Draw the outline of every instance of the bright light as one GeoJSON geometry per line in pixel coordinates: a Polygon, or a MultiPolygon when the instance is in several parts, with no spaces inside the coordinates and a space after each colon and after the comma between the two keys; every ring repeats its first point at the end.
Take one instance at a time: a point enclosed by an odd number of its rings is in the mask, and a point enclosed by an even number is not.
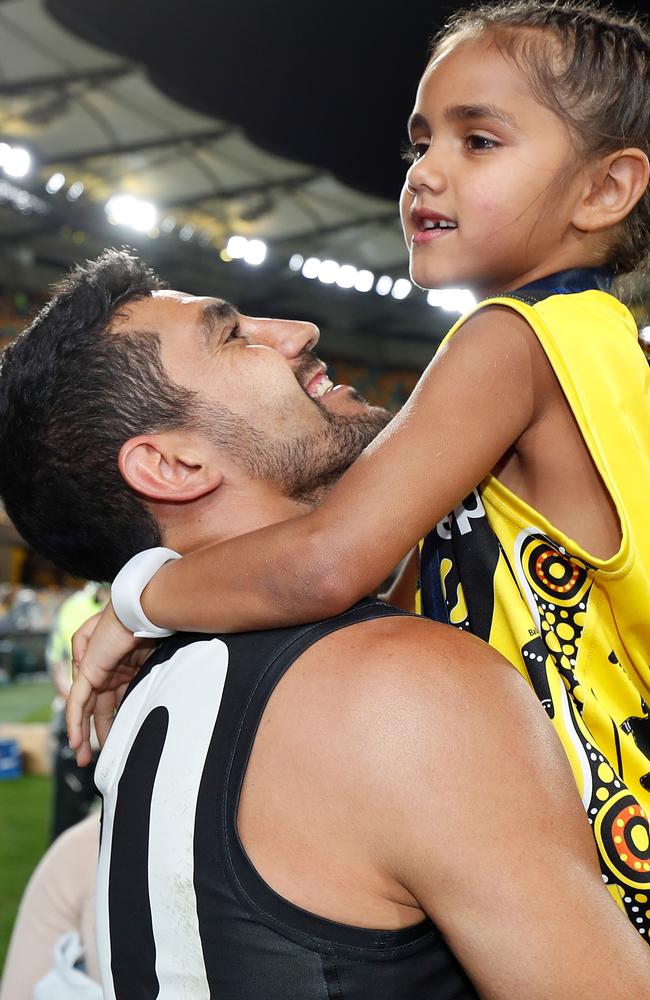
{"type": "Polygon", "coordinates": [[[354,285],[355,290],[362,292],[367,292],[372,289],[374,282],[374,274],[368,270],[363,269],[358,272],[354,285]]]}
{"type": "Polygon", "coordinates": [[[302,275],[306,278],[312,279],[317,278],[321,264],[320,258],[312,257],[306,260],[302,268],[302,275]]]}
{"type": "Polygon", "coordinates": [[[69,201],[75,201],[79,199],[83,193],[85,189],[85,184],[81,181],[75,181],[70,187],[67,192],[66,197],[69,201]]]}
{"type": "Polygon", "coordinates": [[[296,272],[300,271],[303,266],[304,262],[304,257],[300,254],[296,253],[291,256],[289,263],[289,269],[296,272]]]}
{"type": "Polygon", "coordinates": [[[228,241],[226,248],[228,255],[233,259],[243,259],[245,254],[248,241],[244,236],[232,236],[228,241]]]}
{"type": "Polygon", "coordinates": [[[105,207],[106,214],[111,223],[117,225],[126,225],[139,231],[146,232],[155,226],[157,219],[157,212],[155,207],[152,203],[141,200],[129,195],[117,195],[110,198],[105,207]]]}
{"type": "Polygon", "coordinates": [[[28,151],[21,147],[14,147],[8,146],[0,151],[4,171],[9,177],[18,178],[24,177],[29,171],[31,166],[31,157],[28,151]]]}
{"type": "Polygon", "coordinates": [[[165,233],[171,233],[174,229],[176,225],[176,218],[172,215],[165,217],[162,221],[160,225],[161,231],[165,233]]]}
{"type": "Polygon", "coordinates": [[[353,288],[358,274],[356,267],[348,264],[343,264],[339,269],[335,279],[336,283],[339,287],[344,289],[353,288]]]}
{"type": "Polygon", "coordinates": [[[336,280],[339,270],[339,264],[335,261],[331,259],[321,262],[318,272],[318,279],[325,284],[333,284],[336,280]]]}
{"type": "Polygon", "coordinates": [[[385,296],[389,294],[393,286],[393,279],[387,275],[381,275],[377,281],[375,290],[379,296],[385,296]]]}
{"type": "Polygon", "coordinates": [[[412,287],[410,281],[404,278],[400,278],[395,281],[392,290],[392,295],[395,299],[400,300],[405,299],[410,294],[412,287]]]}
{"type": "Polygon", "coordinates": [[[263,241],[256,239],[250,239],[247,243],[243,257],[244,261],[250,265],[257,266],[263,263],[267,254],[267,246],[263,241]]]}
{"type": "Polygon", "coordinates": [[[66,179],[64,173],[58,172],[52,175],[48,180],[45,187],[48,194],[55,194],[64,186],[66,179]]]}
{"type": "Polygon", "coordinates": [[[448,289],[432,289],[427,296],[427,301],[429,305],[435,306],[451,312],[464,313],[470,310],[476,304],[476,300],[472,292],[467,289],[454,288],[448,289]]]}

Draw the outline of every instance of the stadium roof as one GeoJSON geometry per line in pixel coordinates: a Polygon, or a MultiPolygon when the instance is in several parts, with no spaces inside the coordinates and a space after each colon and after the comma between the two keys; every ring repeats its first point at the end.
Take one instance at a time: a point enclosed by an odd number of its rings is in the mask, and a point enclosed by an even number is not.
{"type": "Polygon", "coordinates": [[[7,287],[44,287],[75,259],[96,254],[105,244],[134,244],[171,283],[191,291],[216,291],[248,311],[309,318],[322,326],[326,351],[383,365],[423,367],[456,314],[427,304],[426,294],[407,283],[407,261],[395,205],[402,175],[399,146],[431,32],[452,7],[412,0],[409,4],[330,1],[326,4],[240,0],[236,3],[157,0],[5,0],[0,5],[0,143],[0,240],[0,283],[7,287]]]}

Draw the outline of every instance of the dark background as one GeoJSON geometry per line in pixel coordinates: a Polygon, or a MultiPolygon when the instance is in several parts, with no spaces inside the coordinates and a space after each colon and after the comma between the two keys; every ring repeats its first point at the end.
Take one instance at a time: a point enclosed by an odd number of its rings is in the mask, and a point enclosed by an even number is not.
{"type": "MultiPolygon", "coordinates": [[[[278,0],[185,0],[181,3],[164,0],[47,0],[47,8],[64,24],[89,40],[146,64],[156,83],[171,95],[197,108],[242,126],[254,142],[275,153],[331,170],[340,180],[368,193],[396,200],[405,170],[399,152],[405,137],[405,124],[424,65],[431,36],[461,4],[415,1],[374,3],[367,0],[326,0],[320,3],[278,0]]],[[[645,11],[645,4],[618,2],[617,9],[645,11]]]]}

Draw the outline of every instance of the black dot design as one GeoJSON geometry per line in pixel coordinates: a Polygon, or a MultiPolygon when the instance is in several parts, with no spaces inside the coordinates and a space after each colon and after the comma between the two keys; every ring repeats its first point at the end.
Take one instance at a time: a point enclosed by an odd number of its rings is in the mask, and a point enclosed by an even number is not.
{"type": "Polygon", "coordinates": [[[522,657],[534,691],[550,718],[554,719],[555,711],[546,668],[546,661],[548,657],[548,652],[540,636],[534,636],[521,649],[522,657]]]}
{"type": "Polygon", "coordinates": [[[634,797],[623,784],[602,755],[587,743],[594,778],[604,771],[609,771],[599,783],[587,814],[597,844],[604,881],[622,904],[628,918],[636,929],[645,939],[650,941],[650,835],[647,816],[634,797]]]}
{"type": "Polygon", "coordinates": [[[533,535],[526,538],[520,551],[520,560],[537,606],[540,622],[541,637],[579,711],[584,707],[580,687],[575,675],[575,667],[583,628],[579,617],[586,612],[591,583],[586,566],[542,535],[533,535]]]}

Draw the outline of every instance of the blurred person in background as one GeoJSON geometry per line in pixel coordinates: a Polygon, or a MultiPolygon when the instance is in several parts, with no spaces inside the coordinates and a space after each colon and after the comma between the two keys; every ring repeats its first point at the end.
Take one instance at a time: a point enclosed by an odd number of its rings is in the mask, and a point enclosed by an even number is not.
{"type": "Polygon", "coordinates": [[[48,850],[33,873],[23,895],[14,926],[0,986],[0,1000],[99,1000],[101,993],[95,934],[95,887],[100,825],[98,810],[64,833],[48,850]]]}

